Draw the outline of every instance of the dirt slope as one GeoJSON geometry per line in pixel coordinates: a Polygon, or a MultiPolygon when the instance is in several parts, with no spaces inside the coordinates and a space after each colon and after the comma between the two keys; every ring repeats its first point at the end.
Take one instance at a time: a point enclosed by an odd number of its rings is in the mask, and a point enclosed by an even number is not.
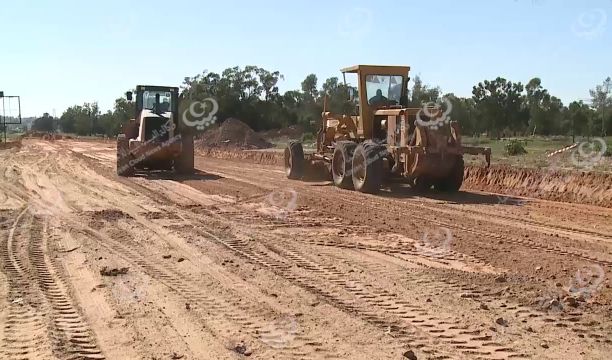
{"type": "Polygon", "coordinates": [[[140,174],[132,178],[118,178],[114,173],[114,147],[112,143],[25,140],[21,149],[0,150],[0,359],[44,358],[123,359],[464,359],[607,359],[612,350],[612,296],[608,275],[612,267],[612,209],[535,200],[519,204],[485,192],[466,192],[450,197],[423,197],[399,185],[375,196],[340,190],[324,182],[289,182],[278,166],[197,157],[197,174],[181,178],[168,173],[140,174]]]}

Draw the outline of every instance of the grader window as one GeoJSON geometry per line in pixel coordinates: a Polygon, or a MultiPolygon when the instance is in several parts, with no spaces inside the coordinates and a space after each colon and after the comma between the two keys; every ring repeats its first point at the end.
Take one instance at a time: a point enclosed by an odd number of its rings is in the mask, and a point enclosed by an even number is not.
{"type": "Polygon", "coordinates": [[[403,82],[403,76],[381,75],[368,75],[366,78],[366,93],[369,105],[382,106],[394,105],[399,103],[401,95],[401,89],[403,82]]]}
{"type": "Polygon", "coordinates": [[[171,107],[171,93],[162,91],[144,91],[143,96],[143,105],[144,109],[152,110],[157,113],[161,113],[165,112],[170,111],[171,107]],[[159,106],[160,107],[156,108],[156,97],[159,96],[159,106]]]}

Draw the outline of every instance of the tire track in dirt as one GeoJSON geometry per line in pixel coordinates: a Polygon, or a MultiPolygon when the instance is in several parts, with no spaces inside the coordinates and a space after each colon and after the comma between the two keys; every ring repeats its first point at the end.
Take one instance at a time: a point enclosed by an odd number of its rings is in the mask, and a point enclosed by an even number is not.
{"type": "MultiPolygon", "coordinates": [[[[238,325],[253,337],[257,339],[269,333],[269,322],[262,317],[262,309],[256,305],[244,304],[229,297],[213,296],[209,293],[203,292],[202,288],[209,288],[213,283],[204,283],[180,272],[175,266],[167,264],[161,265],[148,259],[137,246],[132,244],[131,239],[129,235],[110,237],[90,228],[72,224],[73,228],[87,236],[99,239],[97,243],[101,246],[132,264],[139,266],[147,274],[165,285],[188,303],[194,304],[192,311],[200,314],[200,319],[219,335],[223,334],[223,329],[228,328],[227,320],[238,325]]],[[[322,348],[320,344],[303,334],[297,334],[295,340],[296,346],[283,349],[268,349],[262,356],[282,355],[282,359],[333,359],[339,357],[329,350],[322,348]]]]}
{"type": "Polygon", "coordinates": [[[593,330],[592,320],[583,318],[583,313],[577,309],[569,313],[554,312],[517,304],[507,298],[501,298],[507,288],[502,286],[497,290],[491,288],[474,285],[483,283],[479,281],[468,282],[456,277],[452,278],[445,276],[433,276],[430,272],[436,270],[425,265],[426,271],[412,268],[403,268],[397,269],[398,265],[394,263],[396,270],[392,270],[368,257],[359,257],[359,262],[348,260],[345,253],[341,256],[331,251],[319,251],[319,253],[324,254],[330,258],[332,262],[343,263],[348,266],[362,269],[381,278],[389,277],[396,279],[408,287],[416,285],[432,298],[440,296],[440,289],[450,289],[461,297],[467,299],[471,299],[481,304],[487,304],[489,308],[495,308],[496,313],[501,314],[503,318],[510,319],[515,322],[529,323],[535,326],[553,323],[556,328],[568,328],[575,333],[580,334],[580,338],[589,337],[592,341],[599,342],[606,336],[604,326],[600,327],[599,331],[593,330]]]}
{"type": "Polygon", "coordinates": [[[20,259],[16,257],[18,240],[28,239],[27,223],[24,222],[28,208],[21,210],[14,220],[7,237],[2,239],[0,246],[0,254],[2,261],[2,268],[9,282],[8,313],[4,327],[4,337],[0,347],[0,353],[4,359],[25,359],[29,358],[46,359],[51,358],[52,351],[47,341],[47,322],[45,318],[45,311],[37,294],[28,281],[28,275],[20,259]]]}
{"type": "Polygon", "coordinates": [[[54,342],[54,348],[58,350],[60,354],[72,354],[67,358],[80,359],[105,359],[89,326],[75,305],[63,280],[55,269],[56,265],[47,255],[48,227],[47,221],[41,226],[40,220],[36,219],[28,251],[33,265],[36,270],[35,277],[47,300],[50,305],[50,315],[52,319],[51,336],[54,342]]]}
{"type": "MultiPolygon", "coordinates": [[[[465,327],[458,321],[450,319],[440,319],[428,313],[425,308],[417,306],[410,302],[396,300],[394,294],[370,284],[366,284],[356,280],[348,280],[347,274],[339,270],[333,264],[321,264],[310,258],[294,246],[277,238],[276,242],[283,242],[282,248],[262,241],[271,254],[253,251],[248,241],[237,239],[223,239],[200,227],[195,229],[203,235],[222,244],[244,257],[270,269],[286,279],[296,283],[302,287],[321,296],[340,309],[357,315],[365,321],[388,332],[400,342],[419,348],[426,354],[440,358],[451,358],[453,353],[465,356],[503,359],[523,356],[512,349],[491,341],[490,337],[481,335],[481,330],[465,327]],[[308,271],[307,276],[293,271],[295,265],[308,271]],[[274,260],[273,254],[280,256],[285,262],[274,260]],[[356,303],[355,299],[361,300],[361,304],[356,303]]],[[[273,234],[258,234],[261,239],[274,238],[273,234]]],[[[253,237],[253,230],[247,232],[253,237]]],[[[238,232],[243,231],[235,228],[238,232]]]]}
{"type": "MultiPolygon", "coordinates": [[[[409,215],[411,219],[420,220],[425,224],[434,224],[438,226],[456,230],[467,234],[474,235],[523,246],[535,250],[541,250],[555,255],[570,256],[580,260],[587,261],[612,268],[612,261],[597,258],[579,251],[575,251],[552,244],[543,244],[524,238],[520,238],[508,233],[503,235],[483,230],[468,227],[458,224],[456,220],[457,216],[464,217],[460,211],[453,212],[454,216],[447,219],[439,220],[441,212],[438,207],[424,207],[428,210],[432,210],[433,214],[422,211],[412,210],[409,215]]],[[[346,190],[328,191],[306,184],[270,176],[268,172],[249,168],[249,172],[258,172],[258,178],[265,178],[273,182],[280,182],[286,185],[293,185],[300,188],[300,194],[309,194],[314,198],[327,200],[337,204],[346,204],[375,213],[383,210],[388,213],[410,211],[403,199],[399,199],[361,194],[346,190]],[[348,194],[367,197],[368,201],[352,199],[348,194]]],[[[220,168],[223,172],[218,173],[214,171],[210,172],[222,176],[227,172],[234,176],[247,182],[244,171],[238,173],[234,167],[226,166],[219,166],[215,164],[215,168],[220,168]]],[[[482,261],[487,262],[484,258],[472,255],[482,261]]],[[[418,202],[417,206],[425,206],[418,202]]],[[[416,203],[416,200],[409,200],[416,203]]]]}
{"type": "MultiPolygon", "coordinates": [[[[263,251],[259,250],[251,249],[245,252],[244,252],[246,257],[251,256],[255,258],[261,258],[259,259],[263,262],[259,265],[264,264],[265,259],[269,259],[266,261],[269,263],[268,267],[274,265],[275,261],[276,260],[270,260],[272,249],[268,249],[268,251],[263,251]],[[255,254],[255,256],[252,255],[255,254]]],[[[352,204],[356,205],[359,204],[361,208],[364,204],[361,202],[355,201],[352,204]]],[[[281,264],[284,264],[286,269],[286,265],[292,263],[291,259],[290,258],[288,262],[281,262],[281,264]]],[[[268,228],[273,228],[282,227],[282,225],[272,225],[268,228]]],[[[380,249],[378,250],[383,250],[389,253],[394,250],[386,249],[380,249]]],[[[284,254],[280,257],[286,258],[287,254],[284,254]]],[[[343,201],[346,200],[344,197],[342,197],[343,201]]],[[[447,213],[446,215],[453,215],[448,213],[447,213]]],[[[282,269],[282,266],[277,267],[282,269]]],[[[402,201],[396,200],[400,203],[402,201]]],[[[405,203],[402,204],[405,206],[405,203]]],[[[245,245],[246,247],[246,244],[242,244],[245,245]]],[[[155,193],[154,190],[153,193],[155,193]]],[[[371,208],[374,209],[374,207],[371,208]]],[[[423,220],[423,218],[420,219],[423,220]]],[[[279,257],[278,254],[277,257],[279,257]]],[[[274,179],[277,180],[279,179],[274,179]]],[[[303,253],[302,256],[304,255],[303,253]]]]}
{"type": "Polygon", "coordinates": [[[46,250],[46,231],[40,218],[29,214],[29,209],[25,208],[18,215],[5,243],[0,250],[4,269],[9,280],[9,312],[4,330],[4,343],[2,352],[7,359],[33,358],[92,359],[105,359],[98,347],[90,329],[74,306],[63,282],[54,269],[46,250]],[[33,287],[32,278],[38,286],[33,287]]]}
{"type": "MultiPolygon", "coordinates": [[[[172,265],[165,265],[165,268],[147,260],[140,249],[134,245],[129,235],[117,231],[113,236],[101,238],[98,232],[96,238],[100,239],[99,244],[112,251],[104,242],[112,242],[129,251],[130,257],[120,256],[144,269],[147,274],[161,281],[167,286],[189,302],[196,303],[204,302],[209,308],[208,313],[221,311],[221,316],[238,323],[244,328],[251,328],[255,338],[267,337],[269,324],[258,316],[262,313],[262,308],[244,308],[244,304],[237,302],[231,298],[225,298],[222,303],[210,296],[206,296],[201,290],[188,284],[198,281],[191,276],[182,274],[172,265]],[[227,314],[244,313],[249,314],[250,319],[227,314]],[[116,239],[124,239],[119,244],[116,239]],[[227,308],[228,303],[235,308],[227,308]]],[[[285,355],[291,358],[308,358],[313,354],[317,354],[316,358],[332,358],[337,357],[329,349],[321,348],[322,344],[317,342],[303,334],[298,334],[292,343],[295,344],[293,351],[283,350],[285,355]]],[[[129,187],[146,188],[146,194],[151,194],[151,201],[158,202],[159,194],[165,194],[167,190],[162,185],[162,190],[148,188],[149,186],[156,188],[155,182],[147,182],[145,186],[137,182],[128,182],[129,187]]],[[[92,191],[102,197],[106,196],[99,188],[95,190],[95,184],[89,184],[88,179],[70,179],[77,185],[85,191],[92,191]]],[[[224,319],[216,318],[218,328],[223,328],[222,323],[224,319]]],[[[162,196],[162,202],[166,203],[169,199],[162,196]]],[[[85,229],[91,235],[93,229],[85,229]]],[[[269,313],[269,309],[265,309],[263,313],[269,313]]],[[[152,229],[148,229],[155,232],[158,237],[161,236],[152,229]]],[[[126,203],[113,205],[120,206],[126,203]]],[[[204,285],[210,287],[211,283],[204,285]]],[[[122,254],[115,252],[118,256],[122,254]]],[[[150,227],[141,224],[146,228],[150,227]]]]}
{"type": "MultiPolygon", "coordinates": [[[[474,355],[488,355],[486,356],[500,355],[500,358],[508,358],[500,354],[507,352],[510,353],[508,357],[520,356],[512,350],[506,347],[490,342],[487,337],[474,336],[465,340],[457,340],[456,338],[460,336],[464,337],[468,335],[465,329],[461,329],[458,324],[450,325],[446,330],[439,327],[447,324],[444,320],[440,320],[436,328],[430,330],[433,332],[452,332],[456,329],[457,333],[449,336],[449,343],[455,345],[459,348],[464,348],[465,354],[474,355]],[[478,351],[479,347],[493,347],[493,350],[489,351],[486,350],[481,352],[478,351]],[[476,346],[467,342],[477,342],[476,346]]],[[[239,240],[234,240],[237,241],[233,244],[222,241],[221,242],[244,257],[261,265],[281,271],[287,270],[289,264],[278,263],[274,264],[272,257],[265,253],[254,251],[243,251],[249,247],[244,247],[245,243],[239,240]],[[241,248],[240,244],[244,245],[241,248]]],[[[316,288],[311,285],[312,280],[302,279],[302,286],[307,289],[312,290],[316,288]]],[[[335,273],[327,273],[328,276],[336,276],[330,280],[333,282],[341,281],[341,274],[335,273]]],[[[284,258],[289,259],[289,262],[295,263],[296,258],[285,254],[284,258]]],[[[379,320],[373,323],[377,326],[382,324],[386,324],[384,320],[379,320]]],[[[354,308],[344,304],[344,310],[350,309],[354,313],[354,308]]],[[[411,333],[414,333],[414,329],[411,331],[404,329],[404,336],[411,333]]],[[[436,327],[429,322],[422,325],[424,327],[436,327]]],[[[424,341],[419,347],[424,347],[432,341],[424,341]]],[[[207,233],[205,230],[204,234],[209,237],[217,238],[211,233],[207,233]]],[[[329,296],[329,292],[317,292],[321,294],[329,296]]],[[[397,249],[391,249],[390,252],[402,252],[397,249]]],[[[387,295],[386,301],[393,301],[389,295],[387,295]]],[[[414,322],[421,322],[422,318],[416,318],[414,322]]],[[[295,276],[290,276],[290,280],[296,281],[295,276]]],[[[344,288],[351,292],[351,288],[345,285],[344,288]]],[[[434,256],[435,260],[440,260],[440,256],[434,256]]],[[[310,267],[311,270],[317,270],[317,267],[310,267]]],[[[366,308],[371,306],[374,304],[366,304],[366,308]]],[[[434,321],[434,318],[422,321],[434,321]]],[[[422,314],[424,309],[419,309],[422,314]]],[[[368,249],[364,245],[362,249],[368,249]]],[[[419,255],[416,251],[413,255],[419,255]]],[[[390,249],[385,249],[388,253],[390,249]]],[[[361,247],[357,244],[356,248],[361,247]]],[[[444,338],[444,334],[440,337],[444,338]]],[[[377,250],[381,250],[379,247],[377,250]]],[[[317,274],[320,276],[323,274],[317,274]]],[[[390,327],[393,325],[387,325],[390,327]]]]}

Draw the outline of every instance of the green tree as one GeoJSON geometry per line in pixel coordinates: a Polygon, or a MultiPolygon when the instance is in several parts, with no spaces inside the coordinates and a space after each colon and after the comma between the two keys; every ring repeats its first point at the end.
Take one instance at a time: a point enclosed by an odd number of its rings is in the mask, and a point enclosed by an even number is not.
{"type": "Polygon", "coordinates": [[[608,116],[612,107],[612,97],[608,95],[612,89],[612,81],[610,77],[607,77],[602,84],[597,86],[589,91],[592,98],[592,105],[597,111],[597,117],[601,126],[601,136],[606,136],[607,131],[609,127],[612,127],[612,125],[606,124],[606,120],[609,118],[608,116]]]}
{"type": "Polygon", "coordinates": [[[569,121],[570,125],[570,132],[573,138],[573,142],[575,140],[574,136],[578,134],[585,135],[589,134],[589,127],[593,125],[590,124],[592,117],[593,119],[594,112],[589,106],[581,101],[575,101],[570,103],[566,115],[569,121]]]}
{"type": "Polygon", "coordinates": [[[412,89],[408,93],[408,107],[422,107],[424,103],[433,102],[437,102],[439,99],[442,90],[438,87],[431,87],[427,85],[423,84],[421,79],[418,75],[414,77],[412,89]]]}
{"type": "Polygon", "coordinates": [[[528,120],[523,105],[523,86],[520,82],[514,83],[498,76],[495,80],[486,80],[475,85],[472,92],[475,105],[476,115],[480,126],[484,126],[489,132],[490,137],[495,138],[499,138],[501,131],[507,129],[515,132],[525,128],[528,120]]]}
{"type": "Polygon", "coordinates": [[[452,110],[450,114],[451,120],[456,121],[459,123],[462,133],[475,135],[479,134],[485,130],[484,128],[480,127],[476,120],[475,113],[475,104],[473,99],[469,98],[456,97],[453,93],[450,93],[443,96],[448,99],[452,106],[452,110]]]}

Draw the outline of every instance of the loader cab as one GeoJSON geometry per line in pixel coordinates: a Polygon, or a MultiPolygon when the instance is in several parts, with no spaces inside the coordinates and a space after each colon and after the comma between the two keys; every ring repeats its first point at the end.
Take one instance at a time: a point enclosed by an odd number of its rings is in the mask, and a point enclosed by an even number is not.
{"type": "MultiPolygon", "coordinates": [[[[136,88],[135,117],[138,127],[138,131],[137,138],[141,141],[166,141],[174,135],[174,131],[178,126],[178,115],[179,91],[178,87],[151,86],[147,85],[138,85],[136,88]]],[[[133,96],[130,91],[127,95],[129,101],[133,96]]]]}
{"type": "Polygon", "coordinates": [[[352,98],[357,99],[356,113],[355,120],[359,137],[365,139],[375,139],[386,140],[386,123],[383,115],[375,115],[382,110],[396,110],[406,106],[407,102],[407,87],[409,79],[408,74],[411,67],[403,66],[387,66],[365,65],[358,65],[341,69],[346,83],[346,74],[357,74],[357,97],[354,93],[352,98]]]}

